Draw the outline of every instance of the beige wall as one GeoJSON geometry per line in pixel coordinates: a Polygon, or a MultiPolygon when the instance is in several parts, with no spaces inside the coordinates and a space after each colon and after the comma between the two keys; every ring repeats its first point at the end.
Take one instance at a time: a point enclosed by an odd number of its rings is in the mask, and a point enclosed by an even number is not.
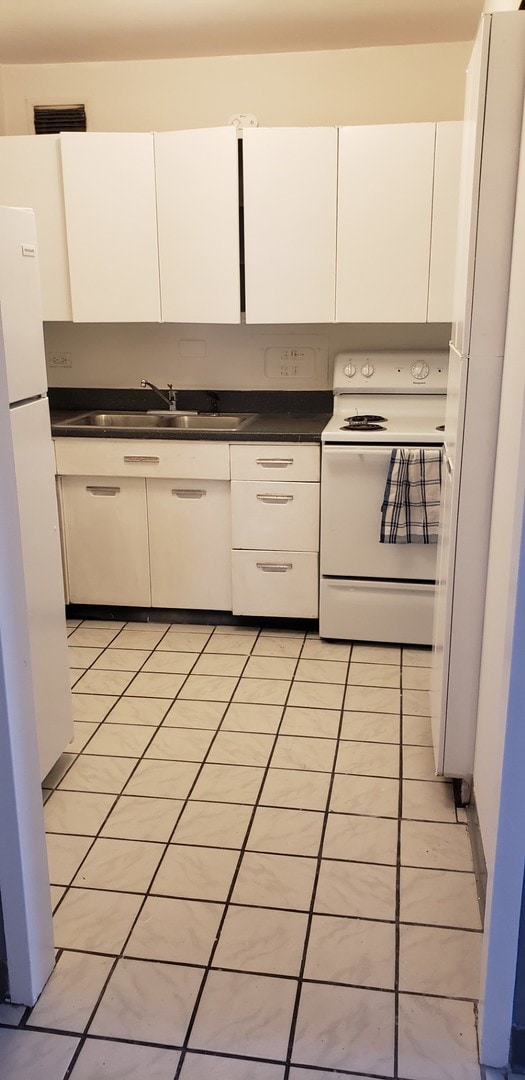
{"type": "Polygon", "coordinates": [[[171,381],[177,388],[256,389],[331,389],[332,360],[336,352],[349,350],[442,349],[446,356],[450,330],[448,325],[400,325],[240,326],[145,324],[94,324],[50,323],[45,326],[46,353],[69,353],[72,368],[48,368],[49,385],[53,386],[120,387],[139,388],[141,379],[146,378],[163,387],[171,381]],[[275,379],[265,372],[265,349],[271,347],[312,349],[315,360],[311,375],[305,379],[275,379]]]}
{"type": "Polygon", "coordinates": [[[0,65],[0,135],[5,134],[5,117],[4,94],[4,69],[0,65]]]}
{"type": "Polygon", "coordinates": [[[2,70],[5,98],[5,134],[31,134],[31,105],[86,102],[89,128],[93,130],[160,130],[225,124],[235,112],[255,113],[260,125],[320,125],[461,119],[463,111],[464,75],[471,44],[456,43],[301,53],[143,61],[29,65],[5,65],[2,70]]]}

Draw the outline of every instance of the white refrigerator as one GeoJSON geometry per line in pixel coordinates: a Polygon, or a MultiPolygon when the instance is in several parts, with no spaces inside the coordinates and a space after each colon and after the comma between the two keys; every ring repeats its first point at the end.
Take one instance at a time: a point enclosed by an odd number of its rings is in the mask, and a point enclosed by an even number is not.
{"type": "MultiPolygon", "coordinates": [[[[35,221],[31,210],[0,207],[0,362],[6,367],[10,424],[15,467],[18,510],[22,547],[24,594],[20,596],[20,605],[26,605],[29,627],[32,689],[35,709],[41,779],[45,777],[73,736],[72,706],[70,689],[64,599],[55,480],[55,466],[48,405],[35,221]]],[[[20,677],[27,678],[29,673],[21,668],[20,677]]]]}
{"type": "Polygon", "coordinates": [[[445,460],[440,543],[438,553],[438,581],[435,613],[432,688],[432,729],[437,774],[462,779],[464,800],[468,800],[474,760],[480,666],[493,489],[519,157],[525,86],[525,12],[515,11],[482,16],[467,74],[454,302],[454,318],[450,350],[445,437],[445,460]]]}

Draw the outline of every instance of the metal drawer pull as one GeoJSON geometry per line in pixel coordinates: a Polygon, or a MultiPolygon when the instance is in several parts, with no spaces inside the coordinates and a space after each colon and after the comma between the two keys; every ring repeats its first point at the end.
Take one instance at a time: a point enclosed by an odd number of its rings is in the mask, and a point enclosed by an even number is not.
{"type": "Polygon", "coordinates": [[[263,458],[256,460],[256,464],[266,468],[286,468],[294,463],[294,458],[263,458]]]}
{"type": "Polygon", "coordinates": [[[199,499],[207,495],[206,489],[171,489],[171,494],[179,498],[194,499],[199,499]]]}
{"type": "Polygon", "coordinates": [[[158,456],[136,455],[124,455],[124,463],[139,463],[156,464],[160,462],[160,458],[158,456]]]}
{"type": "Polygon", "coordinates": [[[115,487],[105,486],[96,486],[86,486],[86,491],[93,495],[102,496],[114,496],[120,493],[120,487],[116,486],[115,487]]]}
{"type": "Polygon", "coordinates": [[[269,503],[285,503],[293,501],[294,496],[290,494],[286,495],[282,494],[264,493],[266,494],[256,494],[257,501],[258,500],[269,503]]]}
{"type": "Polygon", "coordinates": [[[293,563],[265,563],[257,562],[256,567],[264,572],[285,573],[293,568],[293,563]]]}

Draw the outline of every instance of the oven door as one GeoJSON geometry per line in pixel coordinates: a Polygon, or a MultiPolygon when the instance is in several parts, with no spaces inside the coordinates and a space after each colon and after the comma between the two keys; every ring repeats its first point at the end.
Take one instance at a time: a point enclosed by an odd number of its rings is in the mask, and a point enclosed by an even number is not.
{"type": "Polygon", "coordinates": [[[414,544],[380,544],[381,505],[383,501],[392,447],[346,444],[324,444],[322,453],[321,516],[321,572],[323,576],[414,581],[434,581],[436,570],[436,545],[414,544]]]}

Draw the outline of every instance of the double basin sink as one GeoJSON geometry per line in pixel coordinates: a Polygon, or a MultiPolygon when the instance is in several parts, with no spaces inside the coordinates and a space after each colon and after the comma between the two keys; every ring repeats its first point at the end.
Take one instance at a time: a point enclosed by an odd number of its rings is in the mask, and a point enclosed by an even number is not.
{"type": "Polygon", "coordinates": [[[168,412],[125,413],[115,412],[90,412],[57,422],[57,427],[69,427],[85,429],[94,428],[117,430],[143,430],[216,431],[232,432],[242,430],[257,414],[239,414],[168,412]]]}

